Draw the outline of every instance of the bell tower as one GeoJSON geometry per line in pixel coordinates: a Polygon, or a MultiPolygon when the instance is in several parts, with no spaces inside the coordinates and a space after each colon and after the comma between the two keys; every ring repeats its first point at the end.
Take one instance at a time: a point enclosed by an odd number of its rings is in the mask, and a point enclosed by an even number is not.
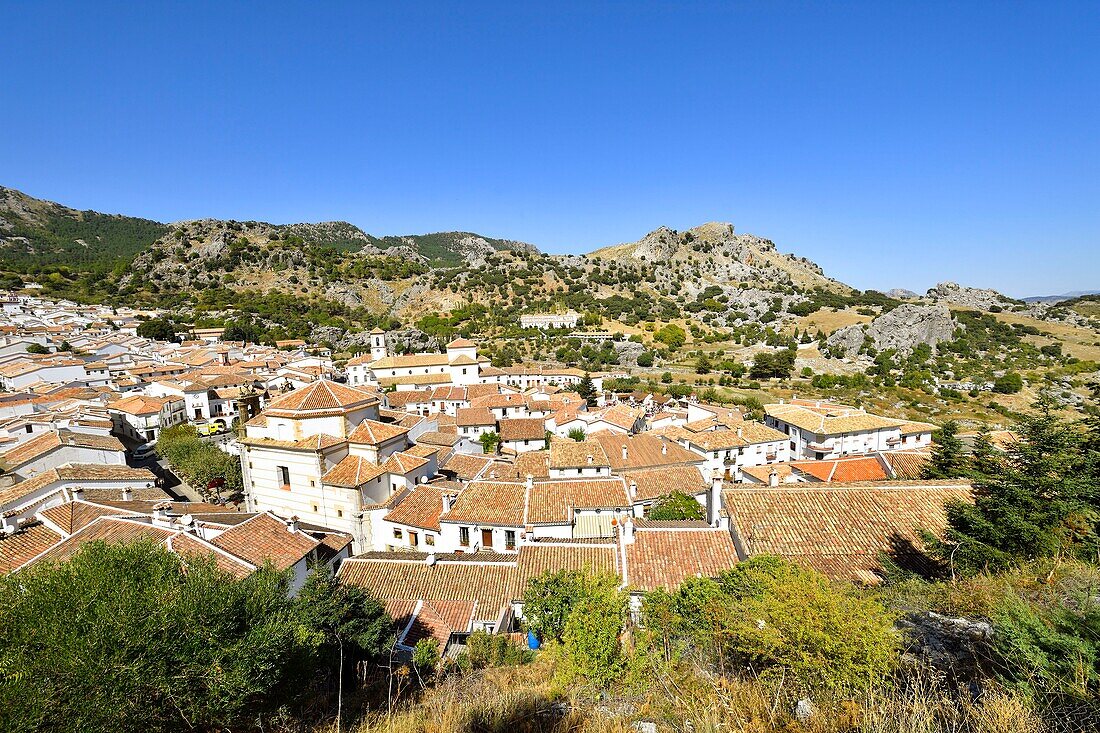
{"type": "Polygon", "coordinates": [[[388,354],[386,345],[385,332],[380,328],[375,328],[370,332],[371,348],[372,361],[376,361],[385,358],[388,354]]]}

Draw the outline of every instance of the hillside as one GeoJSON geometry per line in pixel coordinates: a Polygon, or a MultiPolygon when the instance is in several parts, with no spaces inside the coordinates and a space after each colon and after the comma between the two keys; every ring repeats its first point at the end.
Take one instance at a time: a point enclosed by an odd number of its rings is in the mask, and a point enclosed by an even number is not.
{"type": "Polygon", "coordinates": [[[53,202],[33,198],[19,191],[0,186],[0,253],[5,266],[22,272],[45,266],[66,266],[85,271],[108,271],[121,259],[127,260],[159,238],[166,230],[166,225],[146,219],[88,211],[78,211],[53,202]]]}

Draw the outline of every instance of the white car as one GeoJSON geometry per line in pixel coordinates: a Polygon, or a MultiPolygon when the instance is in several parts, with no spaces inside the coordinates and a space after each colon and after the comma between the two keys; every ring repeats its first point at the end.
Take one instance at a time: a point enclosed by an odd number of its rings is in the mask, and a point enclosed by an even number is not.
{"type": "Polygon", "coordinates": [[[146,443],[140,445],[133,449],[133,456],[135,461],[143,461],[152,458],[156,456],[154,444],[146,443]]]}

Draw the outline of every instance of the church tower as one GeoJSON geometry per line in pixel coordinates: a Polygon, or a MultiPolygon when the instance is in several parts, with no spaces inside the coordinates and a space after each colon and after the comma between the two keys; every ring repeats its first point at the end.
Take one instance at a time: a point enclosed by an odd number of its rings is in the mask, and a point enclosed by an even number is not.
{"type": "Polygon", "coordinates": [[[388,354],[386,345],[385,332],[380,328],[377,327],[370,332],[371,342],[371,350],[372,360],[375,361],[385,358],[388,354]]]}

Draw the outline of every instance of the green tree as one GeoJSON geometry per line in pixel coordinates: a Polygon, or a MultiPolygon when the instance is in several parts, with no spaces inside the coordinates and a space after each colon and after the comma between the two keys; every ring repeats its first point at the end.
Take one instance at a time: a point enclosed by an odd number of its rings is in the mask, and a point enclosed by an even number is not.
{"type": "Polygon", "coordinates": [[[524,596],[524,617],[526,628],[545,640],[563,640],[566,623],[572,610],[582,597],[592,593],[594,586],[602,583],[611,582],[603,578],[595,578],[581,571],[565,570],[554,572],[547,572],[529,580],[524,596]]]}
{"type": "Polygon", "coordinates": [[[663,343],[671,349],[676,349],[682,347],[686,342],[687,334],[682,328],[674,324],[667,324],[654,333],[654,339],[659,342],[663,343]]]}
{"type": "Polygon", "coordinates": [[[627,618],[628,600],[626,595],[619,590],[615,579],[597,579],[585,585],[585,591],[577,599],[567,618],[563,632],[563,663],[558,675],[564,680],[585,682],[605,688],[621,676],[625,666],[619,637],[627,618]]]}
{"type": "Polygon", "coordinates": [[[1025,416],[1014,429],[1021,437],[993,467],[993,472],[975,481],[976,499],[974,504],[959,502],[947,505],[949,527],[944,541],[932,543],[936,552],[951,565],[952,571],[975,572],[985,569],[999,570],[1024,560],[1047,557],[1073,556],[1093,559],[1100,548],[1100,496],[1100,476],[1095,434],[1085,425],[1070,423],[1057,417],[1052,401],[1043,397],[1033,412],[1025,416]]]}
{"type": "Polygon", "coordinates": [[[993,386],[993,391],[997,393],[1008,394],[1014,394],[1020,392],[1023,386],[1023,382],[1022,378],[1018,373],[1012,372],[1008,372],[995,380],[993,386]]]}
{"type": "Polygon", "coordinates": [[[568,437],[576,442],[581,442],[585,440],[587,436],[586,431],[580,427],[576,427],[568,430],[568,437]]]}
{"type": "Polygon", "coordinates": [[[657,499],[647,513],[647,519],[654,520],[700,520],[705,518],[703,507],[692,497],[680,491],[674,491],[657,499]]]}
{"type": "Polygon", "coordinates": [[[14,575],[0,576],[0,668],[8,671],[0,688],[0,729],[16,733],[47,730],[79,730],[93,733],[241,729],[260,724],[282,706],[291,706],[310,693],[317,649],[304,627],[288,594],[289,575],[265,568],[239,580],[218,569],[213,560],[190,555],[185,571],[180,557],[149,541],[130,545],[91,543],[62,565],[39,564],[14,575]]]}
{"type": "Polygon", "coordinates": [[[959,478],[967,476],[971,473],[971,464],[966,453],[965,445],[958,436],[958,423],[953,420],[947,420],[934,435],[935,446],[932,451],[930,459],[922,470],[922,477],[926,479],[936,479],[959,478]]]}
{"type": "Polygon", "coordinates": [[[592,399],[595,395],[596,391],[594,383],[587,371],[576,386],[576,391],[578,395],[586,400],[592,399]]]}
{"type": "Polygon", "coordinates": [[[139,323],[136,329],[136,333],[139,337],[168,342],[175,341],[177,337],[176,334],[180,327],[169,319],[165,318],[154,318],[139,323]]]}
{"type": "Polygon", "coordinates": [[[380,603],[359,587],[339,583],[324,567],[313,570],[297,597],[297,606],[300,616],[315,637],[314,645],[336,657],[337,697],[337,731],[341,728],[342,718],[343,685],[345,676],[345,655],[350,652],[356,660],[379,658],[392,640],[391,621],[380,603]]]}
{"type": "Polygon", "coordinates": [[[654,363],[654,354],[650,351],[642,351],[637,358],[637,364],[639,367],[646,368],[652,367],[654,363]]]}
{"type": "Polygon", "coordinates": [[[480,436],[478,440],[482,446],[485,453],[490,454],[495,453],[497,447],[500,443],[500,437],[498,433],[494,431],[488,431],[480,436]]]}
{"type": "Polygon", "coordinates": [[[31,343],[26,347],[26,352],[29,354],[41,355],[50,353],[50,350],[44,345],[37,343],[31,343]]]}
{"type": "Polygon", "coordinates": [[[701,354],[696,358],[695,369],[696,374],[706,374],[710,373],[712,366],[711,360],[704,354],[701,354]]]}

